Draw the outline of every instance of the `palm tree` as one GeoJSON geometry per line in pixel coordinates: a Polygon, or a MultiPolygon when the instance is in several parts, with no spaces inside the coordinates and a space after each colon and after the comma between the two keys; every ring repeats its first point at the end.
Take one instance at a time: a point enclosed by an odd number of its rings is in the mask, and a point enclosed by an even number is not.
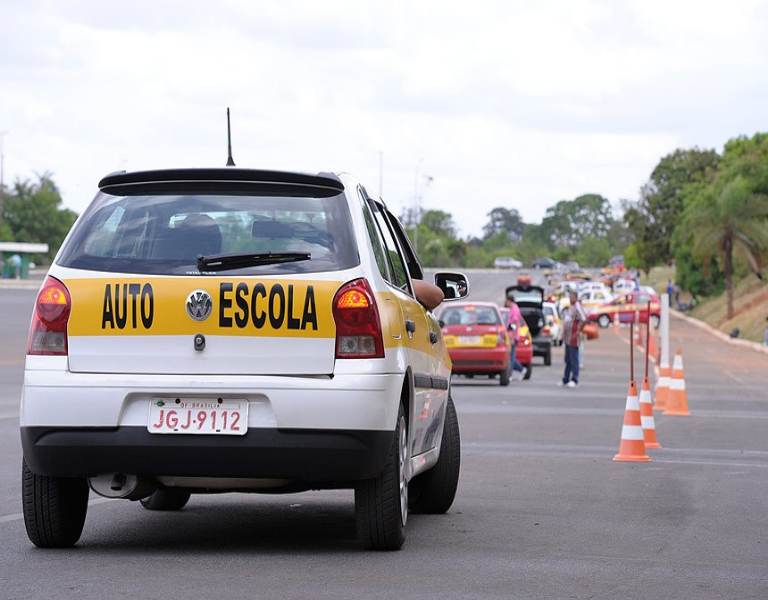
{"type": "Polygon", "coordinates": [[[743,256],[749,267],[758,277],[762,278],[763,257],[768,253],[768,196],[754,193],[748,181],[740,175],[725,184],[717,193],[717,187],[713,185],[686,207],[684,215],[684,227],[693,238],[693,254],[706,260],[715,252],[723,256],[727,298],[727,318],[733,317],[733,254],[735,250],[743,256]]]}

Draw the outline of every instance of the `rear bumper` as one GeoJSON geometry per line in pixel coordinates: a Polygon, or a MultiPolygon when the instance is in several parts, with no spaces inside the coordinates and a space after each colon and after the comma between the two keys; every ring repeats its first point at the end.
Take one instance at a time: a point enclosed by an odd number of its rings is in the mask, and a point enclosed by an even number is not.
{"type": "Polygon", "coordinates": [[[546,338],[533,338],[533,356],[545,356],[551,352],[552,340],[550,336],[546,338]]]}
{"type": "Polygon", "coordinates": [[[484,349],[450,349],[450,354],[453,366],[453,373],[457,374],[492,373],[497,373],[507,368],[509,361],[509,347],[500,347],[484,349]]]}
{"type": "Polygon", "coordinates": [[[527,366],[531,364],[533,359],[533,350],[532,346],[522,347],[518,346],[516,350],[516,357],[518,361],[522,364],[527,366]]]}
{"type": "Polygon", "coordinates": [[[40,475],[68,477],[93,477],[104,474],[119,473],[143,476],[258,478],[284,479],[312,483],[342,483],[375,477],[383,471],[394,433],[390,431],[308,430],[251,429],[243,436],[187,435],[166,435],[152,434],[142,427],[95,428],[58,427],[21,427],[21,438],[25,461],[33,472],[40,475]]]}

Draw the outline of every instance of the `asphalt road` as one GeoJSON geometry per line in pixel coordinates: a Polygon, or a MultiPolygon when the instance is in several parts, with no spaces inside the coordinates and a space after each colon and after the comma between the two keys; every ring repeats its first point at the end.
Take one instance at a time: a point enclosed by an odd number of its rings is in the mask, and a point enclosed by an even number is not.
{"type": "MultiPolygon", "coordinates": [[[[601,330],[600,339],[587,343],[585,367],[578,390],[557,388],[563,353],[556,348],[551,368],[536,360],[532,379],[502,388],[493,380],[455,378],[452,385],[462,433],[462,472],[456,503],[446,516],[410,516],[405,547],[397,553],[367,553],[357,549],[352,492],[311,492],[289,496],[231,495],[193,497],[186,509],[174,514],[149,513],[137,503],[93,499],[81,541],[74,550],[38,550],[27,540],[21,515],[18,403],[33,290],[0,289],[0,540],[0,598],[310,598],[768,598],[768,355],[724,345],[698,328],[673,319],[671,348],[683,351],[690,417],[655,416],[660,450],[649,450],[650,463],[616,462],[629,380],[628,331],[601,330]]],[[[470,274],[473,299],[501,300],[509,276],[488,272],[470,274]]],[[[636,354],[635,371],[643,375],[644,354],[636,354]]]]}

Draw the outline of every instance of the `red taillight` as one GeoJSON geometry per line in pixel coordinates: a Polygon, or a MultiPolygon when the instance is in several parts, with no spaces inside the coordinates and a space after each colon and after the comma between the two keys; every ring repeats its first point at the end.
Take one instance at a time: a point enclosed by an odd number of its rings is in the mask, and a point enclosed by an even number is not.
{"type": "Polygon", "coordinates": [[[507,333],[505,328],[499,327],[497,331],[497,345],[508,345],[508,338],[507,333]]]}
{"type": "Polygon", "coordinates": [[[71,297],[63,283],[51,277],[47,277],[36,299],[30,330],[27,353],[31,355],[67,355],[68,351],[67,332],[67,325],[71,310],[71,297]]]}
{"type": "Polygon", "coordinates": [[[381,324],[377,307],[371,287],[367,280],[363,278],[349,282],[338,290],[333,301],[333,314],[336,324],[336,358],[383,358],[384,354],[381,324]]]}

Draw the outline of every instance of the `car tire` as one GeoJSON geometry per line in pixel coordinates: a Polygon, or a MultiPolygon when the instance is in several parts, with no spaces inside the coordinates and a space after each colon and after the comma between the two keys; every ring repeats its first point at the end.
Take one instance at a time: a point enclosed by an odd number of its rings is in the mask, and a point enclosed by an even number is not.
{"type": "Polygon", "coordinates": [[[529,380],[532,374],[533,363],[531,362],[530,364],[526,365],[526,372],[524,376],[524,380],[529,380]]]}
{"type": "Polygon", "coordinates": [[[607,315],[601,315],[598,319],[598,323],[600,327],[604,329],[609,327],[611,323],[611,318],[607,315]]]}
{"type": "Polygon", "coordinates": [[[544,356],[544,365],[547,366],[551,366],[552,359],[551,354],[551,350],[552,349],[548,350],[544,356]]]}
{"type": "Polygon", "coordinates": [[[508,366],[506,369],[505,369],[499,373],[500,385],[505,387],[509,385],[510,381],[510,370],[508,366]]]}
{"type": "Polygon", "coordinates": [[[454,403],[449,395],[446,407],[446,414],[438,461],[429,471],[414,478],[409,487],[410,502],[409,506],[414,512],[430,514],[442,514],[448,511],[454,501],[458,484],[460,469],[460,434],[458,420],[454,403]]]}
{"type": "Polygon", "coordinates": [[[408,448],[407,429],[402,402],[398,412],[397,423],[389,455],[384,471],[377,477],[360,482],[355,488],[355,511],[357,536],[362,548],[369,550],[396,550],[402,547],[405,540],[405,527],[408,511],[408,483],[405,472],[408,462],[408,448]]]}
{"type": "Polygon", "coordinates": [[[166,511],[174,511],[179,510],[187,504],[191,496],[190,492],[178,489],[161,487],[149,496],[140,500],[141,505],[147,510],[166,511]]]}
{"type": "Polygon", "coordinates": [[[35,475],[23,460],[22,475],[24,521],[28,537],[33,544],[41,548],[62,548],[74,546],[80,538],[84,526],[88,504],[89,489],[86,478],[65,478],[35,475]]]}

